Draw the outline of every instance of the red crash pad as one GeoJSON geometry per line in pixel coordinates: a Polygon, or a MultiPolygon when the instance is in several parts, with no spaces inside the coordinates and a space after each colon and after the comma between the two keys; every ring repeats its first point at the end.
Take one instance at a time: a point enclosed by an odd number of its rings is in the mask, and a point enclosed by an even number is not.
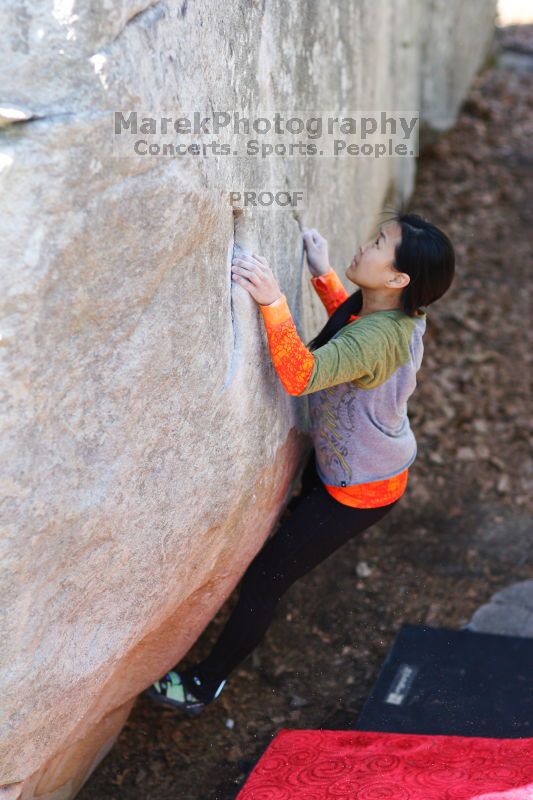
{"type": "Polygon", "coordinates": [[[236,800],[533,800],[533,738],[508,739],[363,731],[295,730],[281,729],[258,762],[238,795],[236,800]]]}

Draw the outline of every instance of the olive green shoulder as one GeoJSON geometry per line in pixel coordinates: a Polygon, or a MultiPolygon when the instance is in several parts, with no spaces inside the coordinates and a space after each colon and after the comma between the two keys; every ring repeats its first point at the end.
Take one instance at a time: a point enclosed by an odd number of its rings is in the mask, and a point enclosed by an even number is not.
{"type": "Polygon", "coordinates": [[[416,318],[411,317],[398,309],[378,312],[360,318],[345,326],[341,331],[340,336],[358,344],[357,351],[360,359],[367,369],[367,374],[353,382],[360,388],[372,389],[382,384],[401,366],[409,361],[410,355],[409,346],[412,334],[416,324],[416,318]]]}

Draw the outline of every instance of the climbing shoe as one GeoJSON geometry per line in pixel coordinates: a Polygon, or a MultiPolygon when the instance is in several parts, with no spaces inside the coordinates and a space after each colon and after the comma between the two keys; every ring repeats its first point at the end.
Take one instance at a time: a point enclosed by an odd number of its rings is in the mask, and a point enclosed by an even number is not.
{"type": "Polygon", "coordinates": [[[162,705],[166,705],[183,710],[187,714],[191,716],[199,715],[207,704],[203,702],[190,693],[184,686],[179,672],[172,670],[150,686],[145,692],[154,702],[162,705]]]}

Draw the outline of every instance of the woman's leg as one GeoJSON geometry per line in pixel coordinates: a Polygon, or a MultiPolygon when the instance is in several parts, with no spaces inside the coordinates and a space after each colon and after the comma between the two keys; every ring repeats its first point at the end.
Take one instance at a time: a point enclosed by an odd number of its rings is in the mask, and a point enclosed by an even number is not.
{"type": "Polygon", "coordinates": [[[230,673],[261,641],[272,620],[277,603],[286,590],[297,580],[323,561],[347,541],[385,516],[398,501],[378,508],[366,509],[353,508],[342,504],[330,496],[324,487],[314,468],[314,453],[311,453],[313,474],[294,505],[290,517],[281,521],[279,528],[258,553],[241,579],[239,600],[208,657],[198,664],[180,673],[186,688],[201,700],[208,701],[212,699],[217,689],[230,673]]]}

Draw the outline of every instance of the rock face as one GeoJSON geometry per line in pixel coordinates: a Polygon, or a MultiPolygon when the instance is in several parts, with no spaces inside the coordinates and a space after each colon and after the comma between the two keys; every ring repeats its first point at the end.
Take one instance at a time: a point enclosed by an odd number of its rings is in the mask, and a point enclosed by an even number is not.
{"type": "Polygon", "coordinates": [[[496,0],[339,0],[332,2],[248,0],[232,4],[135,0],[114,2],[16,0],[0,8],[0,206],[3,402],[1,451],[3,524],[0,605],[2,609],[0,797],[64,800],[73,796],[113,744],[138,694],[184,655],[231,592],[273,528],[289,495],[306,446],[304,401],[286,396],[272,368],[258,309],[246,291],[231,284],[229,262],[234,243],[266,256],[279,278],[303,338],[308,342],[326,318],[302,265],[301,223],[316,227],[329,238],[331,262],[342,274],[384,204],[410,196],[416,161],[399,158],[337,158],[128,157],[114,148],[113,112],[137,108],[156,116],[194,111],[205,117],[220,109],[248,114],[349,112],[358,109],[420,109],[425,130],[438,131],[448,128],[491,39],[496,0]],[[247,189],[304,190],[305,200],[297,213],[269,207],[235,214],[227,192],[247,189]]]}

